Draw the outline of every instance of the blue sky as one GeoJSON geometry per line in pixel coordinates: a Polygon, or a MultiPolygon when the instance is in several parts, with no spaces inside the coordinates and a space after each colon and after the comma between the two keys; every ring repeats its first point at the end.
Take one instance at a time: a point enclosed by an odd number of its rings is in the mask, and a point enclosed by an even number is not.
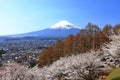
{"type": "Polygon", "coordinates": [[[83,28],[87,25],[88,22],[91,22],[98,25],[102,28],[105,24],[109,24],[113,25],[118,24],[120,23],[120,0],[0,0],[0,35],[16,34],[23,33],[40,30],[43,29],[47,28],[62,20],[66,20],[74,24],[83,28]]]}

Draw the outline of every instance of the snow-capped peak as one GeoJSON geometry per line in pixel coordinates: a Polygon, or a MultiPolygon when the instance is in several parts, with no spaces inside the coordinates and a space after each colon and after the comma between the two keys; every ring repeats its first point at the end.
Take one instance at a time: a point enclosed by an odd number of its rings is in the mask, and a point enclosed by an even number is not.
{"type": "Polygon", "coordinates": [[[52,29],[68,29],[75,28],[79,29],[81,28],[65,20],[64,20],[62,21],[61,21],[54,25],[49,28],[52,29]]]}

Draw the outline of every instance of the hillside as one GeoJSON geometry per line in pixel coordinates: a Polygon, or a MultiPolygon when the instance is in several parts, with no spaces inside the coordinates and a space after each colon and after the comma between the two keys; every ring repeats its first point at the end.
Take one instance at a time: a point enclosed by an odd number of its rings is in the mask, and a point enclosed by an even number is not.
{"type": "Polygon", "coordinates": [[[120,61],[119,53],[118,53],[120,50],[120,35],[114,35],[110,37],[113,40],[110,43],[105,46],[102,47],[102,51],[100,50],[96,51],[92,51],[90,52],[77,55],[73,55],[69,57],[59,58],[61,59],[54,62],[54,63],[49,66],[46,66],[42,68],[39,68],[36,66],[30,69],[31,68],[27,68],[27,66],[22,66],[15,63],[8,64],[3,67],[0,68],[0,80],[7,80],[5,79],[14,80],[12,79],[19,80],[17,79],[26,80],[57,80],[59,78],[67,80],[77,80],[75,79],[82,80],[88,80],[84,78],[87,78],[86,74],[87,74],[91,75],[90,71],[91,72],[92,70],[92,76],[94,77],[97,74],[101,75],[105,73],[103,72],[106,70],[108,70],[113,66],[119,67],[120,66],[119,63],[115,62],[117,61],[115,60],[120,61]],[[107,60],[103,60],[103,58],[105,59],[107,60]],[[112,59],[113,61],[110,60],[112,59]]]}

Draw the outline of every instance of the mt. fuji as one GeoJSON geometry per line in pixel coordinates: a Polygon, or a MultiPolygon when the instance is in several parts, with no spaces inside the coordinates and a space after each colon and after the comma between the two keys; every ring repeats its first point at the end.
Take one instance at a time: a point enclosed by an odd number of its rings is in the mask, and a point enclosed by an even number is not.
{"type": "Polygon", "coordinates": [[[77,26],[69,22],[64,20],[65,21],[61,21],[54,25],[49,28],[37,31],[23,34],[13,35],[13,37],[33,37],[48,38],[66,38],[67,36],[71,34],[74,35],[80,31],[80,27],[77,26]]]}

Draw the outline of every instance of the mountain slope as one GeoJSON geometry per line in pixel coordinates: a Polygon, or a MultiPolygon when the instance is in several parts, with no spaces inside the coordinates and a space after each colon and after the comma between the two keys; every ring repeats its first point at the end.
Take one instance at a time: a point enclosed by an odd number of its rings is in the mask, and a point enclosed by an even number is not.
{"type": "Polygon", "coordinates": [[[47,37],[66,37],[70,34],[73,34],[74,35],[80,31],[79,29],[71,29],[67,30],[55,29],[44,29],[44,30],[33,32],[25,34],[23,35],[28,36],[34,36],[47,37]]]}
{"type": "Polygon", "coordinates": [[[71,34],[75,35],[77,33],[80,31],[80,28],[72,24],[67,21],[60,21],[60,22],[54,25],[49,28],[42,30],[37,31],[28,33],[16,35],[13,35],[13,37],[21,37],[32,36],[36,37],[35,36],[39,37],[38,36],[42,38],[55,38],[59,37],[60,39],[60,37],[64,38],[71,34]]]}

